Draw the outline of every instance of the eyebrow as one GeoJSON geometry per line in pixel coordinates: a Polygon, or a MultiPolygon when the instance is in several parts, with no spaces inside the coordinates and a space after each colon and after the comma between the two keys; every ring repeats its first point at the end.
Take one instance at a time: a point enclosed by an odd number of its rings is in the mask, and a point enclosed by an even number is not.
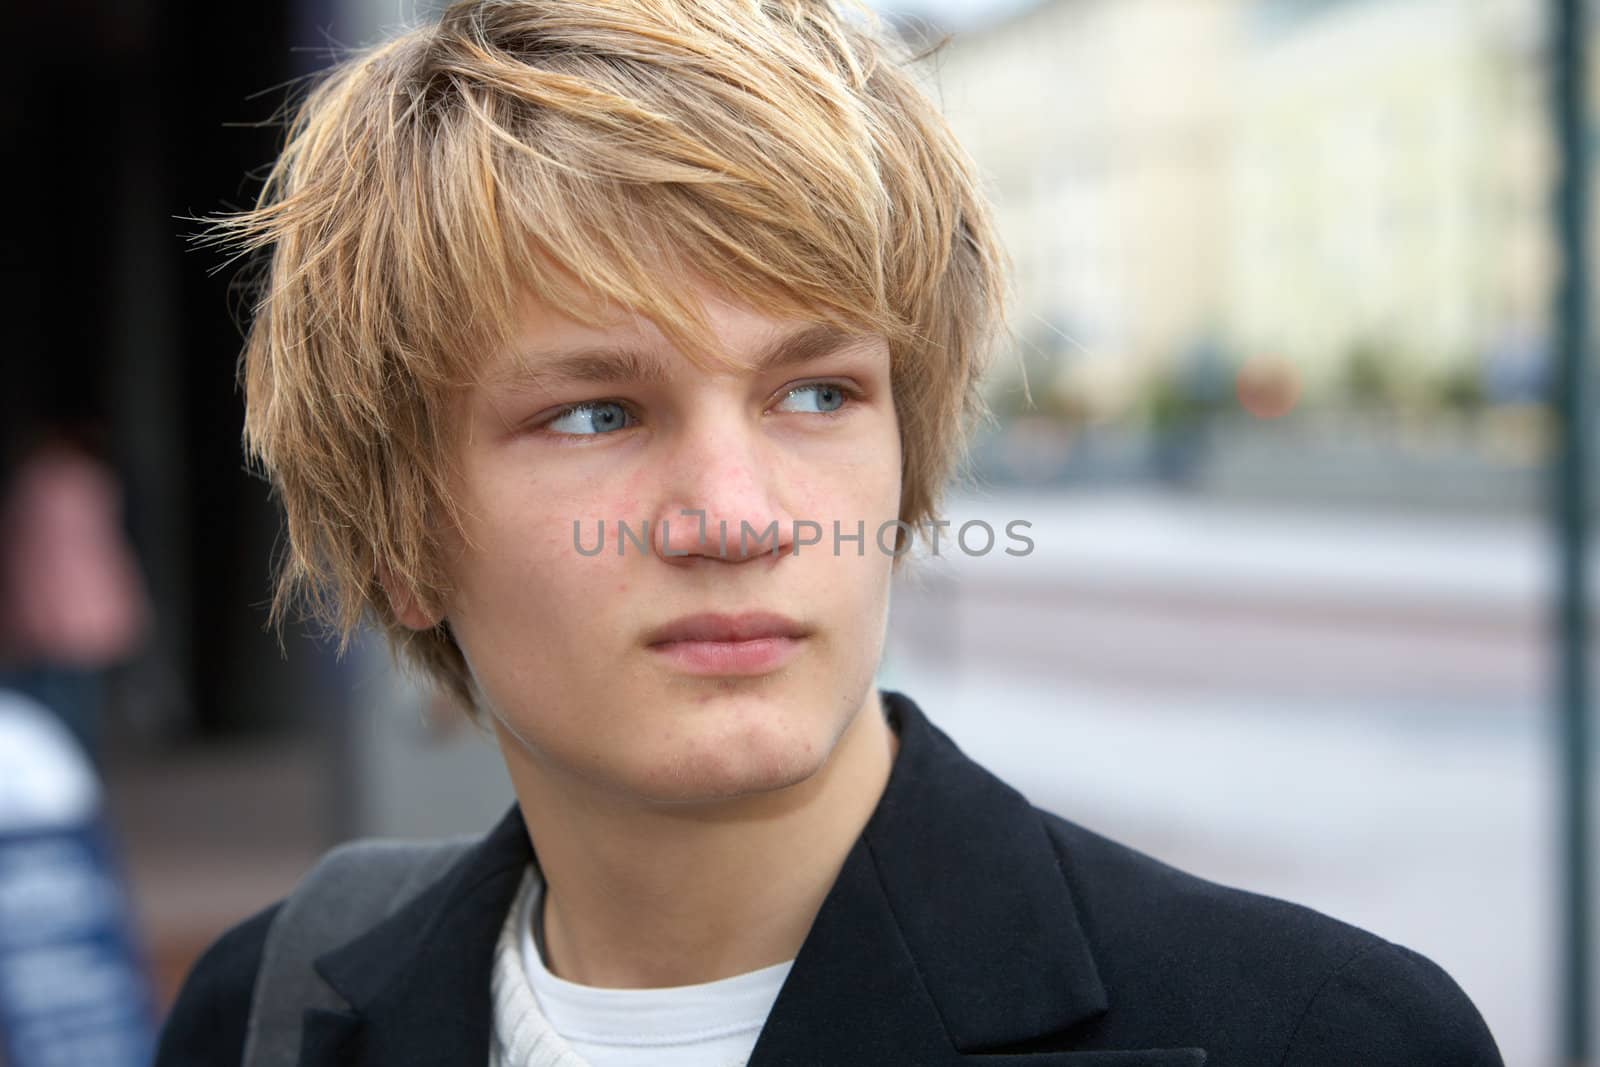
{"type": "MultiPolygon", "coordinates": [[[[658,385],[665,383],[670,373],[666,365],[646,352],[626,346],[586,346],[581,348],[530,353],[524,356],[521,366],[509,377],[541,383],[614,384],[624,382],[658,385]]],[[[758,351],[753,362],[755,372],[762,373],[803,364],[866,342],[869,337],[826,323],[814,323],[778,337],[758,351]]]]}

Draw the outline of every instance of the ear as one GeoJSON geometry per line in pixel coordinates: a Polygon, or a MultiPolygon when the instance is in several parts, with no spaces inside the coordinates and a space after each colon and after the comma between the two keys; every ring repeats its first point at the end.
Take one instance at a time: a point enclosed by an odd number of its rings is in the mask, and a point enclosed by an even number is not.
{"type": "Polygon", "coordinates": [[[423,609],[415,594],[389,572],[387,568],[379,567],[379,579],[395,616],[407,628],[418,631],[433,629],[441,620],[423,609]]]}

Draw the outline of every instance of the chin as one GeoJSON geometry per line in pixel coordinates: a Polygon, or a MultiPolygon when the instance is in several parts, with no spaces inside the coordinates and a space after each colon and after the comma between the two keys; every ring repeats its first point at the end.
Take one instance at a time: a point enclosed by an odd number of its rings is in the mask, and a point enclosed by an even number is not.
{"type": "Polygon", "coordinates": [[[724,800],[776,791],[807,781],[825,765],[845,724],[824,723],[820,707],[787,715],[776,714],[770,706],[726,708],[722,714],[699,717],[664,741],[661,748],[637,753],[638,763],[644,765],[638,792],[660,802],[675,803],[724,800]]]}

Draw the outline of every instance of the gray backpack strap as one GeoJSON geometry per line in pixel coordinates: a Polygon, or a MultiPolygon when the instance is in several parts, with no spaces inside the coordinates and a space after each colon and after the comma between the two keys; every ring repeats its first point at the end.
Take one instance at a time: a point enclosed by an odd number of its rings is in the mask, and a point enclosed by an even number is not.
{"type": "Polygon", "coordinates": [[[255,985],[241,1067],[293,1067],[300,1055],[302,1013],[309,1008],[341,1010],[349,1007],[313,970],[313,961],[323,953],[347,943],[398,910],[436,881],[480,837],[468,835],[430,842],[366,840],[347,843],[328,852],[292,891],[270,924],[255,985]]]}

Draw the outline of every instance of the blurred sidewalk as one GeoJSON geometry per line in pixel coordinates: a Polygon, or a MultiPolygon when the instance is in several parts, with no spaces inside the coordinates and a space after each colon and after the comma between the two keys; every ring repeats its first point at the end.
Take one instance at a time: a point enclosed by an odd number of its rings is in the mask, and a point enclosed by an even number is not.
{"type": "MultiPolygon", "coordinates": [[[[941,534],[941,561],[927,562],[967,578],[1030,586],[1066,584],[1181,597],[1242,596],[1276,602],[1317,602],[1329,608],[1372,606],[1513,614],[1540,611],[1555,578],[1551,538],[1542,515],[1384,511],[1359,511],[1219,501],[1185,493],[1139,487],[1051,493],[1005,487],[951,497],[946,510],[952,524],[941,534]],[[994,548],[984,556],[962,554],[954,545],[958,528],[970,520],[983,520],[996,531],[994,548]],[[1006,523],[1020,519],[1032,524],[1017,531],[1036,543],[1027,556],[1007,556],[1005,548],[1026,548],[1006,534],[1006,523]]],[[[975,527],[966,541],[975,550],[982,548],[985,534],[975,527]]]]}
{"type": "MultiPolygon", "coordinates": [[[[1128,692],[1279,698],[1290,708],[1334,694],[1343,711],[1440,713],[1460,717],[1536,714],[1542,710],[1551,662],[1547,631],[1554,572],[1548,532],[1532,516],[1507,516],[1282,511],[1146,490],[1122,489],[1055,495],[1007,491],[951,499],[939,559],[918,558],[896,582],[892,648],[976,670],[1018,670],[1073,683],[1092,683],[1128,692]],[[983,557],[961,553],[954,542],[960,525],[978,519],[996,531],[995,547],[983,557]],[[1027,556],[1005,555],[1022,544],[1005,532],[1013,519],[1032,523],[1017,531],[1035,542],[1027,556]]],[[[972,527],[966,542],[976,552],[987,540],[982,527],[972,527]]]]}
{"type": "Polygon", "coordinates": [[[198,955],[226,928],[282,897],[331,843],[329,780],[323,743],[307,732],[298,736],[250,737],[165,751],[135,750],[119,755],[115,741],[106,746],[105,786],[107,811],[133,892],[135,913],[152,963],[160,1004],[167,1006],[198,955]]]}

